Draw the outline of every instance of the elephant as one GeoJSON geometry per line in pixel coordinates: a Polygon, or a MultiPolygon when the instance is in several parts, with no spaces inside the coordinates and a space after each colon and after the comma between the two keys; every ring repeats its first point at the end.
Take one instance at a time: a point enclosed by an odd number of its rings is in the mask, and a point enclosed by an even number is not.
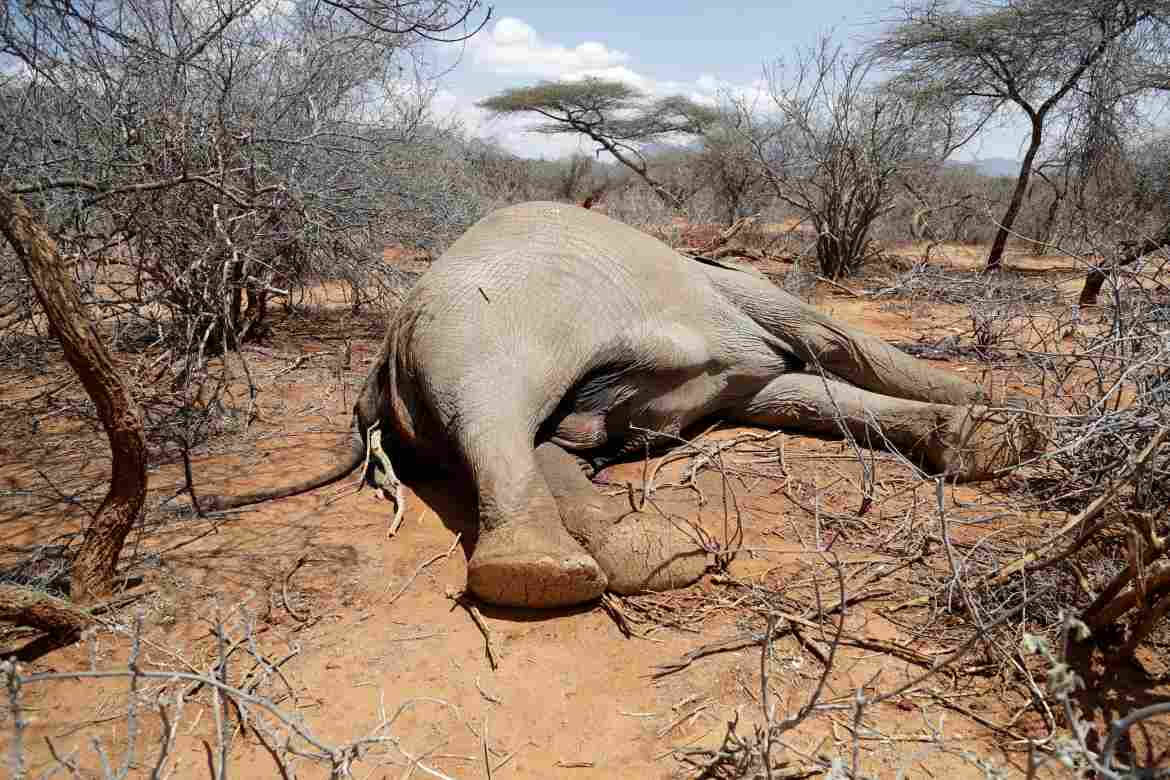
{"type": "Polygon", "coordinates": [[[979,385],[918,360],[879,339],[831,319],[747,267],[682,255],[643,232],[594,211],[550,201],[503,207],[476,223],[421,275],[393,316],[381,350],[356,401],[350,455],[329,472],[287,487],[210,500],[211,508],[228,508],[304,492],[330,483],[365,465],[364,480],[386,487],[398,479],[380,447],[392,452],[394,462],[451,470],[471,481],[477,501],[479,536],[468,563],[468,590],[487,604],[541,608],[585,604],[608,590],[624,593],[675,588],[697,580],[707,568],[708,550],[660,515],[615,512],[588,478],[587,470],[659,447],[709,419],[832,436],[846,428],[859,442],[896,450],[928,471],[959,480],[982,480],[1017,464],[1025,447],[979,385]]]}

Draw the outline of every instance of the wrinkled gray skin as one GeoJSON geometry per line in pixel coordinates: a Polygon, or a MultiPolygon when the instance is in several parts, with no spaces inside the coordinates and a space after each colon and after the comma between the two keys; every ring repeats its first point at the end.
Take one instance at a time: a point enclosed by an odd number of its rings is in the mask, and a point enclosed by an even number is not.
{"type": "MultiPolygon", "coordinates": [[[[659,517],[617,512],[603,500],[582,472],[580,455],[601,463],[664,442],[636,429],[675,435],[708,418],[833,435],[846,424],[860,443],[893,447],[931,471],[975,480],[1004,465],[980,438],[982,389],[823,315],[750,270],[685,257],[635,229],[585,209],[554,203],[530,203],[498,210],[472,227],[421,277],[395,315],[380,356],[355,407],[358,432],[379,423],[385,447],[397,460],[457,469],[472,480],[478,500],[480,535],[469,565],[469,589],[486,602],[538,608],[588,602],[608,588],[624,593],[683,585],[702,575],[708,556],[689,535],[659,517]]],[[[217,506],[238,505],[309,489],[350,471],[362,462],[363,441],[357,440],[349,458],[330,474],[288,488],[218,501],[217,506]]]]}

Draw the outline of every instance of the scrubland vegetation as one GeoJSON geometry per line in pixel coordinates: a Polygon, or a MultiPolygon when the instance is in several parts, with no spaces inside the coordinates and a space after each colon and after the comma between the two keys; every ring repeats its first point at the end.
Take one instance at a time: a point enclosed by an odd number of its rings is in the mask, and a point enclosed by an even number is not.
{"type": "MultiPolygon", "coordinates": [[[[805,549],[817,588],[815,601],[725,572],[692,600],[609,599],[604,606],[624,630],[701,625],[706,614],[734,609],[742,644],[758,657],[751,730],[728,723],[715,744],[671,748],[675,773],[696,777],[878,776],[866,762],[869,712],[978,667],[1027,699],[1012,718],[971,715],[1011,758],[935,736],[920,740],[982,776],[1146,777],[1167,763],[1170,690],[1156,672],[1132,684],[1126,709],[1092,708],[1084,678],[1166,656],[1170,592],[1167,543],[1170,515],[1170,136],[1163,105],[1170,88],[1170,2],[1002,0],[969,6],[910,3],[862,49],[824,38],[768,62],[766,91],[707,104],[598,79],[525,85],[483,100],[488,112],[530,118],[542,132],[583,136],[598,153],[551,160],[521,159],[432,111],[434,47],[455,46],[490,22],[491,10],[471,0],[297,2],[88,0],[82,3],[7,3],[0,19],[0,393],[5,461],[22,466],[23,440],[64,424],[85,454],[74,473],[44,471],[36,488],[0,485],[7,531],[0,545],[0,612],[7,708],[3,719],[11,777],[166,775],[196,709],[206,711],[207,772],[230,778],[235,740],[255,740],[287,778],[312,766],[344,778],[363,760],[448,776],[397,743],[394,728],[423,694],[393,702],[367,734],[329,742],[282,702],[296,696],[277,659],[257,641],[257,616],[239,603],[216,611],[206,664],[144,662],[161,596],[135,596],[166,563],[166,544],[131,551],[126,539],[186,539],[185,523],[248,523],[247,517],[198,517],[199,461],[214,443],[248,435],[278,374],[260,358],[278,335],[320,327],[342,346],[327,354],[341,388],[355,338],[372,340],[416,275],[477,219],[506,204],[542,199],[588,206],[647,231],[686,253],[754,265],[799,296],[841,295],[881,311],[953,313],[947,337],[899,344],[912,353],[981,372],[995,398],[1026,396],[1045,452],[974,499],[920,473],[893,479],[866,449],[850,448],[853,506],[827,508],[785,470],[785,453],[750,437],[690,443],[688,487],[702,471],[728,485],[769,478],[817,533],[805,549]],[[949,651],[924,658],[919,678],[828,695],[837,654],[856,640],[843,628],[847,608],[883,577],[917,571],[885,606],[915,638],[945,629],[949,651]],[[36,687],[110,676],[128,683],[119,741],[86,757],[29,742],[27,694],[36,687]],[[1019,174],[993,177],[954,156],[1009,109],[1028,119],[1019,174]],[[806,698],[780,711],[769,683],[782,637],[799,643],[822,670],[806,698]],[[122,646],[117,667],[26,671],[19,665],[80,641],[122,646]],[[850,733],[812,754],[793,753],[788,733],[839,710],[850,733]],[[889,566],[861,580],[822,534],[882,558],[889,566]],[[982,540],[957,544],[953,524],[1012,518],[982,540]],[[188,510],[147,478],[170,466],[180,473],[188,510]],[[65,518],[33,539],[19,520],[34,513],[65,518]],[[322,307],[324,289],[344,294],[345,307],[322,307]]],[[[308,623],[289,591],[296,563],[272,597],[300,623],[308,623]]],[[[904,640],[862,646],[905,659],[904,640]]],[[[464,774],[493,774],[485,728],[482,763],[464,774]]],[[[914,706],[964,712],[931,687],[940,700],[914,706]]]]}

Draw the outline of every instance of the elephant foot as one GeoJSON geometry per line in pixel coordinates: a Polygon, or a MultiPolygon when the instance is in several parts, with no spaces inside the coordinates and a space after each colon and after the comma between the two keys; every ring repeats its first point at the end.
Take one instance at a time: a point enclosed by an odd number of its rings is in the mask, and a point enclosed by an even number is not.
{"type": "Polygon", "coordinates": [[[615,522],[595,523],[581,533],[570,527],[583,542],[607,576],[609,591],[625,595],[682,588],[698,580],[707,570],[710,555],[701,545],[697,533],[681,521],[673,522],[661,515],[630,511],[615,522]]]}
{"type": "Polygon", "coordinates": [[[952,477],[959,481],[976,481],[990,479],[1017,465],[1022,461],[1043,451],[1046,439],[1027,409],[990,409],[984,405],[956,406],[953,413],[941,426],[937,440],[932,443],[925,459],[928,466],[937,473],[952,477]]]}
{"type": "Polygon", "coordinates": [[[502,606],[548,608],[572,606],[599,598],[606,589],[608,579],[597,561],[557,523],[549,527],[528,523],[511,522],[500,527],[482,530],[468,566],[468,589],[482,601],[502,606]]]}

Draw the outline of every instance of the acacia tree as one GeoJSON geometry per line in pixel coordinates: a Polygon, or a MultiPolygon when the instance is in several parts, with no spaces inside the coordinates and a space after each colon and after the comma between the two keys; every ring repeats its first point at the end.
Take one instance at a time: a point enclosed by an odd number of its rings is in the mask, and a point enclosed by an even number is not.
{"type": "Polygon", "coordinates": [[[1075,175],[1070,186],[1074,237],[1080,245],[1075,248],[1088,257],[1101,258],[1091,263],[1079,300],[1082,305],[1094,305],[1108,275],[1170,244],[1170,144],[1164,132],[1152,136],[1142,131],[1148,128],[1147,111],[1158,106],[1156,95],[1169,87],[1147,71],[1150,63],[1164,59],[1169,27],[1161,27],[1127,42],[1127,47],[1096,64],[1075,96],[1077,106],[1071,114],[1060,148],[1075,175]],[[1148,67],[1135,70],[1133,62],[1142,61],[1148,67]]]}
{"type": "MultiPolygon", "coordinates": [[[[1028,142],[1011,199],[1003,215],[986,263],[988,271],[1000,268],[1006,243],[1026,195],[1033,167],[1053,115],[1096,64],[1112,53],[1129,50],[1139,52],[1143,47],[1126,47],[1132,38],[1164,23],[1170,6],[1165,0],[1087,0],[1070,4],[1061,0],[996,0],[964,5],[929,0],[907,4],[901,20],[890,27],[873,48],[882,63],[900,72],[901,81],[910,87],[965,107],[991,113],[1011,103],[1025,115],[1030,127],[1028,142]]],[[[1137,64],[1124,70],[1148,78],[1147,69],[1137,64]]]]}
{"type": "Polygon", "coordinates": [[[535,132],[550,134],[584,134],[645,182],[667,207],[673,210],[681,210],[686,200],[685,194],[654,175],[645,150],[653,144],[700,136],[720,119],[718,111],[681,96],[673,96],[652,100],[639,90],[619,81],[589,77],[576,81],[542,82],[532,86],[510,89],[476,104],[496,115],[536,114],[548,120],[534,127],[535,132]]]}

